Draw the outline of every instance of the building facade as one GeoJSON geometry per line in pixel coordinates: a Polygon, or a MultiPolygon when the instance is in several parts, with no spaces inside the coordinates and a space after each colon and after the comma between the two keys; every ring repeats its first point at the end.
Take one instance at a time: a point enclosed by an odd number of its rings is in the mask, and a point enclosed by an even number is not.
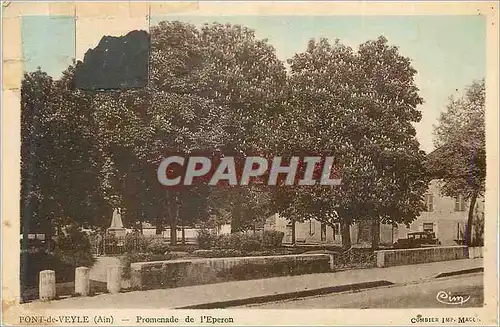
{"type": "MultiPolygon", "coordinates": [[[[295,235],[296,243],[309,244],[315,244],[342,245],[342,237],[340,227],[340,223],[336,223],[332,226],[326,224],[314,219],[303,222],[296,222],[295,229],[295,235]]],[[[353,224],[350,228],[350,232],[351,244],[366,245],[371,244],[371,230],[372,226],[370,221],[362,221],[353,224]]],[[[266,221],[265,229],[281,231],[284,233],[283,243],[287,244],[291,244],[292,240],[292,224],[278,214],[275,214],[266,221]]],[[[391,225],[380,225],[380,243],[389,245],[395,241],[393,238],[394,233],[391,225]]]]}
{"type": "MultiPolygon", "coordinates": [[[[397,226],[397,238],[404,238],[408,232],[414,232],[423,231],[434,232],[436,236],[440,241],[442,245],[452,245],[463,244],[467,230],[472,230],[472,227],[467,229],[467,224],[470,202],[464,199],[461,195],[454,197],[445,196],[440,193],[439,180],[434,180],[430,183],[428,191],[424,196],[425,204],[425,209],[416,220],[412,222],[408,229],[403,225],[397,226]]],[[[475,212],[480,214],[484,213],[484,196],[477,199],[475,208],[475,212]]]]}
{"type": "MultiPolygon", "coordinates": [[[[425,209],[408,227],[403,224],[396,226],[380,224],[380,245],[391,245],[400,238],[406,238],[408,233],[423,231],[434,232],[442,245],[453,245],[462,244],[465,237],[469,206],[468,202],[462,196],[452,197],[444,196],[440,192],[438,179],[430,182],[428,192],[424,195],[425,209]]],[[[314,219],[306,222],[297,222],[295,228],[295,238],[297,243],[312,244],[321,244],[342,245],[342,237],[339,223],[330,226],[314,219]]],[[[372,234],[371,221],[361,221],[354,224],[350,227],[351,244],[371,246],[372,234]]],[[[283,243],[288,244],[292,243],[292,224],[277,213],[267,219],[264,229],[278,230],[284,233],[283,243]]],[[[484,213],[484,198],[478,198],[475,209],[484,213]]]]}

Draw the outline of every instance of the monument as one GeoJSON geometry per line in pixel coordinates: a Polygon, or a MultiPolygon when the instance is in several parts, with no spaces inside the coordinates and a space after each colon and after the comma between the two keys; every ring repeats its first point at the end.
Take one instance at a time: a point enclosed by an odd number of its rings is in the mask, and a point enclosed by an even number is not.
{"type": "Polygon", "coordinates": [[[107,231],[110,234],[112,234],[118,237],[125,236],[126,232],[126,230],[124,227],[122,222],[120,209],[115,208],[113,212],[113,214],[111,224],[107,231]]]}

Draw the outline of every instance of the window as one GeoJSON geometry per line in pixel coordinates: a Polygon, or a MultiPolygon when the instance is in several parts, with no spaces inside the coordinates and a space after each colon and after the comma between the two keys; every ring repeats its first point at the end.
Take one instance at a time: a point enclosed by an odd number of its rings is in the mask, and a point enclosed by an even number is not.
{"type": "Polygon", "coordinates": [[[423,223],[423,231],[426,232],[433,232],[434,230],[434,224],[432,223],[423,223]]]}
{"type": "Polygon", "coordinates": [[[429,212],[432,212],[434,208],[433,207],[433,194],[426,194],[425,197],[425,210],[429,212]]]}
{"type": "Polygon", "coordinates": [[[335,223],[332,228],[333,232],[333,239],[335,240],[337,236],[340,236],[340,225],[339,223],[335,223]]]}
{"type": "Polygon", "coordinates": [[[326,239],[326,225],[327,224],[323,223],[321,225],[321,241],[325,241],[326,239]]]}
{"type": "Polygon", "coordinates": [[[463,196],[461,195],[457,195],[459,196],[455,197],[455,211],[465,211],[465,200],[463,196]]]}
{"type": "Polygon", "coordinates": [[[315,224],[313,220],[308,221],[310,222],[309,226],[310,230],[309,228],[309,233],[310,235],[314,235],[315,233],[315,224]]]}
{"type": "Polygon", "coordinates": [[[464,226],[461,226],[460,223],[457,223],[457,230],[456,241],[459,245],[460,244],[463,242],[464,238],[464,226]]]}

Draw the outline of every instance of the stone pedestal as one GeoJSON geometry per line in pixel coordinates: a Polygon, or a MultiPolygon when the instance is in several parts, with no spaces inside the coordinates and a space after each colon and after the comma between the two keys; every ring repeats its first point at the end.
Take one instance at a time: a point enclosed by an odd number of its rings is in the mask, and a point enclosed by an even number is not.
{"type": "Polygon", "coordinates": [[[79,267],[75,269],[75,293],[81,295],[81,296],[85,296],[89,295],[90,291],[90,268],[84,267],[79,267]]]}
{"type": "Polygon", "coordinates": [[[51,300],[55,299],[56,295],[56,284],[55,271],[49,270],[43,270],[45,271],[40,271],[39,276],[39,299],[43,301],[51,300]]]}
{"type": "Polygon", "coordinates": [[[107,232],[108,232],[109,235],[113,235],[118,238],[125,237],[126,235],[126,229],[124,228],[116,229],[108,228],[107,232]]]}
{"type": "Polygon", "coordinates": [[[121,289],[121,266],[117,265],[113,265],[115,266],[109,266],[107,272],[107,290],[111,293],[119,293],[121,289]]]}

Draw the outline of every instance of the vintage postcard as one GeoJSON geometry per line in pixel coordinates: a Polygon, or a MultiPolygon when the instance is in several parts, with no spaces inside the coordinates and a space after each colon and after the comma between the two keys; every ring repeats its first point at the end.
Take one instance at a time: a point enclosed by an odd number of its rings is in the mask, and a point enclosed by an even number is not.
{"type": "Polygon", "coordinates": [[[122,2],[3,1],[2,10],[2,325],[181,325],[185,326],[304,325],[459,325],[497,326],[498,314],[498,4],[494,2],[325,2],[245,1],[122,2]]]}

